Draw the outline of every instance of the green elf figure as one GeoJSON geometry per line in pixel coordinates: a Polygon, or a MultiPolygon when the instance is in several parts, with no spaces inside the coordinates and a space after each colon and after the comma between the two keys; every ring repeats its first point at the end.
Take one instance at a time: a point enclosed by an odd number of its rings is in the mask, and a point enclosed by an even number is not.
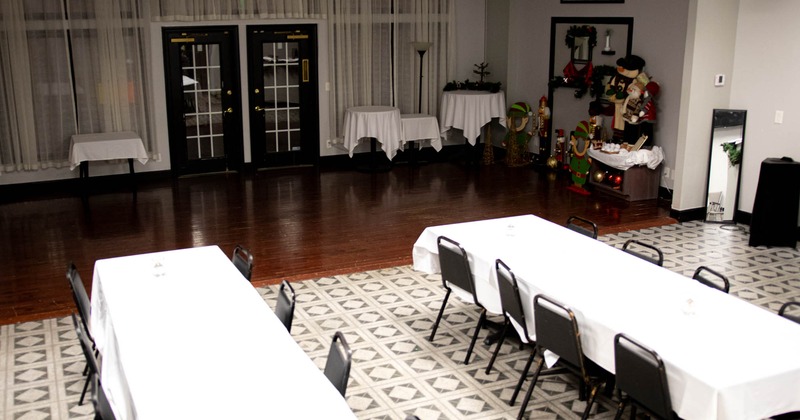
{"type": "Polygon", "coordinates": [[[571,138],[570,142],[572,149],[572,156],[569,163],[571,177],[573,184],[568,187],[569,190],[584,195],[591,194],[584,188],[591,165],[591,159],[587,155],[590,144],[588,137],[589,129],[589,123],[585,121],[580,121],[576,128],[571,134],[571,138]],[[579,139],[582,139],[583,146],[579,146],[579,139]]]}
{"type": "Polygon", "coordinates": [[[507,150],[506,155],[506,162],[507,166],[512,167],[523,166],[531,163],[528,150],[528,143],[533,135],[533,128],[527,130],[529,121],[533,113],[530,106],[527,102],[516,102],[509,108],[506,119],[508,131],[505,139],[503,143],[507,150]]]}

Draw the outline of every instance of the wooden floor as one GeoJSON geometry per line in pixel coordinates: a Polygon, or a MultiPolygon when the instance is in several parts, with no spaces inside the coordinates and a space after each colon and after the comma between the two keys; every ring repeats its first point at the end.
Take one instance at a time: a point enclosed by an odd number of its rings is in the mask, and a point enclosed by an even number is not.
{"type": "Polygon", "coordinates": [[[501,165],[473,168],[453,163],[437,163],[417,167],[396,165],[389,173],[369,174],[348,170],[323,170],[312,168],[259,171],[252,174],[225,173],[145,182],[140,181],[135,195],[123,180],[119,186],[91,191],[84,200],[74,190],[23,198],[5,196],[0,204],[0,325],[67,314],[75,308],[64,272],[68,263],[74,260],[89,291],[95,259],[213,244],[217,244],[228,254],[238,242],[251,249],[255,257],[254,284],[274,283],[282,279],[299,280],[411,263],[412,244],[426,226],[531,213],[562,224],[573,213],[593,220],[600,226],[600,234],[671,223],[668,204],[654,200],[632,203],[597,195],[583,196],[567,190],[568,176],[529,168],[507,168],[501,165]]]}

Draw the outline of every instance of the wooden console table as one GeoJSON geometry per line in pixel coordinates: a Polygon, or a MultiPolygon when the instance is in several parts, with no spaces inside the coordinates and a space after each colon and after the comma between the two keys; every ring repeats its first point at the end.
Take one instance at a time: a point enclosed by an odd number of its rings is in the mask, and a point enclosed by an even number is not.
{"type": "Polygon", "coordinates": [[[602,162],[597,158],[595,151],[589,151],[593,158],[591,168],[588,177],[588,183],[595,191],[608,194],[629,201],[636,201],[654,199],[658,198],[660,178],[660,163],[656,168],[652,169],[645,165],[632,166],[626,170],[615,168],[602,162]],[[619,174],[622,178],[620,185],[611,185],[605,182],[597,182],[592,175],[598,170],[614,174],[619,174]]]}

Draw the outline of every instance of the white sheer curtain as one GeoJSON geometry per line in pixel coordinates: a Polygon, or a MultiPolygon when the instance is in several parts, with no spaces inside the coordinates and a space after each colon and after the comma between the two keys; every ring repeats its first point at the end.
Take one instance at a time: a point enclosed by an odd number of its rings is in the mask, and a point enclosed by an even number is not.
{"type": "Polygon", "coordinates": [[[331,130],[338,137],[342,136],[341,127],[347,107],[370,105],[390,105],[399,107],[402,113],[416,113],[419,93],[419,55],[411,44],[415,40],[433,43],[424,58],[423,75],[422,112],[434,115],[438,114],[438,105],[440,93],[446,82],[454,76],[454,0],[330,0],[328,4],[329,28],[329,49],[332,89],[330,98],[331,116],[331,130]]]}
{"type": "Polygon", "coordinates": [[[68,165],[70,135],[77,133],[121,131],[135,131],[144,139],[147,150],[154,154],[155,149],[150,132],[146,93],[148,92],[149,56],[145,41],[149,21],[145,3],[138,0],[1,0],[0,5],[0,129],[0,171],[35,170],[68,165]]]}
{"type": "Polygon", "coordinates": [[[146,92],[149,92],[149,76],[150,61],[146,43],[149,19],[144,8],[145,3],[138,0],[68,0],[68,11],[76,96],[79,133],[130,131],[138,133],[145,143],[146,149],[156,155],[155,143],[151,140],[146,92]]]}
{"type": "Polygon", "coordinates": [[[309,18],[320,19],[325,18],[325,3],[329,0],[149,0],[154,21],[193,21],[243,19],[253,18],[268,19],[290,19],[309,18]]]}
{"type": "Polygon", "coordinates": [[[75,112],[72,99],[63,5],[62,0],[1,0],[0,5],[0,171],[36,170],[67,165],[69,138],[75,131],[75,112]]]}

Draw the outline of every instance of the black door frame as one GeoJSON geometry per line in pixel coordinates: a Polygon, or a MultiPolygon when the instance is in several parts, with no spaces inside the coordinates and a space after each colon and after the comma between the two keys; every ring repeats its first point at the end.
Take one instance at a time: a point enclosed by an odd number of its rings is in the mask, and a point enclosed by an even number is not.
{"type": "Polygon", "coordinates": [[[238,28],[234,26],[205,26],[201,27],[170,27],[162,29],[166,99],[171,169],[174,175],[233,170],[240,170],[244,163],[242,124],[242,105],[239,56],[238,28]],[[222,81],[222,108],[231,111],[223,113],[224,146],[225,158],[191,161],[187,160],[186,133],[183,111],[183,90],[180,57],[174,53],[176,46],[190,44],[215,44],[220,44],[220,77],[222,81]]]}
{"type": "Polygon", "coordinates": [[[251,160],[254,167],[270,167],[300,165],[318,165],[320,150],[319,127],[318,60],[317,35],[317,24],[283,24],[281,25],[246,25],[247,40],[248,90],[250,126],[251,160]],[[302,56],[309,58],[307,85],[301,89],[301,97],[300,120],[302,125],[300,153],[285,152],[268,154],[259,128],[264,115],[255,108],[263,106],[263,95],[255,91],[262,88],[261,81],[253,76],[262,74],[263,68],[262,42],[296,42],[300,45],[302,56]],[[268,36],[255,32],[268,31],[268,36]]]}

